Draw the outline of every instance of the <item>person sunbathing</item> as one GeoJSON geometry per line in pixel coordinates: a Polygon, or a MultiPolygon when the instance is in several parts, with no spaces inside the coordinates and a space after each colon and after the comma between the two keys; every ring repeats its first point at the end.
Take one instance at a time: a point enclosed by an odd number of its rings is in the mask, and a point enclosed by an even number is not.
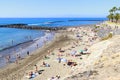
{"type": "Polygon", "coordinates": [[[44,59],[49,59],[50,57],[49,58],[46,54],[44,57],[44,59]]]}
{"type": "Polygon", "coordinates": [[[58,52],[64,52],[66,51],[61,49],[61,48],[57,49],[60,51],[58,52]]]}
{"type": "Polygon", "coordinates": [[[41,73],[45,70],[40,70],[36,71],[37,70],[33,71],[30,71],[28,74],[27,72],[25,77],[29,79],[35,78],[37,76],[41,74],[43,74],[41,73]]]}
{"type": "Polygon", "coordinates": [[[43,62],[43,66],[45,67],[49,67],[51,66],[47,63],[43,62]]]}
{"type": "Polygon", "coordinates": [[[69,61],[68,60],[67,65],[73,67],[71,66],[76,66],[78,64],[75,62],[69,61]]]}
{"type": "Polygon", "coordinates": [[[29,73],[29,77],[28,78],[30,79],[34,77],[33,71],[32,71],[30,72],[29,73]]]}

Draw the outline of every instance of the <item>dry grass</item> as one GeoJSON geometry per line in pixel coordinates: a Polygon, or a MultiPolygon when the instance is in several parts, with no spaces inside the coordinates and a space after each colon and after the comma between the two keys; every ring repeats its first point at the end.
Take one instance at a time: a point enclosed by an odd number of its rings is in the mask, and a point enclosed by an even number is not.
{"type": "Polygon", "coordinates": [[[100,26],[94,25],[95,30],[96,29],[100,28],[100,26]]]}
{"type": "Polygon", "coordinates": [[[109,33],[108,36],[103,37],[101,40],[107,40],[111,38],[112,38],[113,34],[111,33],[109,33]]]}

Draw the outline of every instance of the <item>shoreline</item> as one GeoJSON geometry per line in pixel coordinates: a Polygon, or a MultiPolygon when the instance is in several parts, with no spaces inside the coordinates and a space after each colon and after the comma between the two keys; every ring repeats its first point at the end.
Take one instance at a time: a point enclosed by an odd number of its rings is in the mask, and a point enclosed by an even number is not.
{"type": "MultiPolygon", "coordinates": [[[[1,52],[7,49],[13,48],[22,44],[29,43],[29,42],[33,42],[38,39],[40,38],[35,38],[37,39],[34,39],[26,41],[16,44],[12,46],[13,45],[0,49],[0,53],[1,52]]],[[[88,25],[82,24],[84,25],[71,26],[65,28],[68,29],[66,28],[71,28],[84,27],[82,26],[86,27],[90,26],[88,27],[93,26],[97,24],[86,24],[88,25]]],[[[49,31],[45,30],[43,31],[50,33],[48,32],[52,32],[48,30],[49,31]]],[[[57,31],[51,31],[54,32],[59,32],[59,30],[57,31]]],[[[63,28],[65,27],[63,26],[62,26],[63,28]]],[[[101,22],[100,21],[100,23],[101,23],[101,22]]],[[[4,27],[3,26],[3,28],[4,28],[4,27]]]]}
{"type": "Polygon", "coordinates": [[[17,55],[20,54],[21,58],[25,58],[27,56],[27,52],[29,51],[29,55],[30,54],[36,50],[38,49],[36,48],[40,48],[45,44],[41,42],[44,42],[44,40],[49,42],[50,41],[51,41],[54,35],[53,32],[51,33],[47,33],[43,36],[29,41],[22,43],[16,45],[5,49],[5,50],[0,51],[1,55],[0,60],[1,63],[0,68],[7,66],[7,64],[10,64],[15,62],[16,58],[17,55]],[[5,60],[6,56],[10,56],[11,57],[9,61],[11,63],[7,63],[6,65],[6,58],[5,60]]]}
{"type": "MultiPolygon", "coordinates": [[[[44,55],[48,54],[47,51],[46,51],[46,54],[40,54],[46,50],[47,47],[49,49],[48,47],[50,46],[54,46],[55,41],[59,40],[57,39],[60,36],[57,32],[57,35],[56,34],[54,38],[57,37],[57,38],[46,44],[44,46],[36,50],[36,51],[32,52],[32,54],[30,56],[28,56],[22,60],[20,60],[19,64],[17,65],[14,63],[9,64],[9,65],[3,68],[0,68],[0,72],[1,73],[0,76],[2,78],[3,77],[3,79],[8,79],[6,78],[6,75],[10,75],[9,73],[11,73],[11,74],[13,73],[13,74],[16,74],[17,71],[19,72],[18,70],[21,70],[21,68],[24,65],[24,67],[30,66],[29,65],[35,65],[35,63],[32,63],[36,61],[31,62],[31,58],[34,58],[34,59],[32,59],[32,60],[37,60],[36,57],[41,60],[44,55]],[[34,56],[34,55],[39,55],[40,57],[37,56],[34,56]],[[39,54],[38,52],[40,52],[39,54]],[[6,74],[6,75],[3,74],[6,74]],[[20,64],[20,63],[22,63],[20,64]],[[41,59],[40,58],[41,58],[41,59]],[[17,71],[16,71],[17,70],[17,71]]],[[[9,76],[8,76],[9,77],[9,76]]],[[[12,77],[11,78],[12,78],[12,77]]],[[[10,78],[9,79],[10,79],[10,78]]]]}
{"type": "Polygon", "coordinates": [[[17,46],[21,46],[20,45],[32,42],[34,42],[34,40],[30,40],[28,41],[27,41],[20,43],[17,44],[12,46],[6,47],[0,50],[0,52],[1,52],[5,50],[13,48],[17,46]]]}
{"type": "MultiPolygon", "coordinates": [[[[1,77],[1,78],[5,79],[9,78],[7,79],[12,80],[11,78],[15,77],[15,74],[20,76],[19,77],[19,78],[16,79],[19,79],[20,78],[20,80],[25,73],[26,73],[25,71],[30,69],[36,64],[43,59],[44,56],[49,54],[48,51],[48,50],[52,51],[56,49],[57,48],[63,47],[63,44],[65,47],[66,41],[67,43],[69,42],[70,44],[71,40],[74,41],[74,38],[71,36],[67,35],[68,33],[72,35],[74,34],[74,32],[58,31],[58,33],[56,33],[54,40],[52,42],[48,43],[48,46],[47,44],[42,47],[43,48],[38,49],[29,56],[22,60],[21,59],[18,65],[17,65],[14,63],[9,65],[5,68],[1,70],[0,69],[1,77]],[[65,36],[69,36],[70,37],[65,37],[65,36]],[[71,39],[68,38],[71,37],[71,39]],[[6,76],[7,74],[9,76],[6,76]],[[19,71],[19,75],[18,73],[19,71]],[[5,73],[6,75],[4,75],[5,73]],[[64,43],[65,41],[65,44],[64,43]],[[9,74],[10,73],[12,74],[9,74]]],[[[70,29],[72,29],[71,27],[70,29]]]]}
{"type": "MultiPolygon", "coordinates": [[[[13,55],[13,54],[15,54],[15,53],[21,53],[21,51],[19,49],[13,49],[17,47],[17,48],[20,48],[20,47],[26,48],[29,47],[31,45],[35,44],[37,42],[37,40],[41,39],[42,37],[27,41],[26,42],[23,42],[15,45],[17,45],[11,46],[3,49],[0,51],[0,53],[5,53],[0,55],[0,58],[5,58],[5,56],[9,55],[9,54],[11,55],[11,54],[13,55]],[[11,52],[10,54],[9,52],[11,52]],[[16,50],[14,51],[14,50],[16,50]],[[8,52],[8,51],[10,51],[8,52]],[[27,45],[26,45],[27,44],[27,45]],[[25,46],[25,47],[24,46],[25,46]]],[[[91,26],[91,27],[94,26],[95,24],[89,24],[89,25],[80,25],[80,26],[73,26],[73,27],[70,26],[70,27],[66,27],[67,30],[68,28],[89,27],[91,26]]],[[[58,30],[58,31],[52,31],[52,33],[58,33],[62,31],[66,31],[66,30],[58,30]]],[[[4,66],[8,66],[6,64],[3,64],[3,66],[1,65],[1,67],[0,68],[4,67],[4,66]]],[[[14,63],[14,59],[12,61],[10,61],[10,63],[14,63]]],[[[51,33],[51,32],[46,31],[46,35],[47,33],[51,33]]],[[[29,53],[34,52],[36,49],[32,51],[29,53]]],[[[4,61],[1,61],[5,63],[5,59],[4,59],[4,61]]],[[[21,55],[23,57],[25,57],[26,55],[24,56],[21,55]]],[[[45,37],[45,36],[42,36],[45,37]]],[[[25,54],[25,51],[24,51],[25,54]]],[[[26,52],[27,53],[27,51],[26,52]]],[[[41,47],[41,46],[40,46],[41,47]]]]}

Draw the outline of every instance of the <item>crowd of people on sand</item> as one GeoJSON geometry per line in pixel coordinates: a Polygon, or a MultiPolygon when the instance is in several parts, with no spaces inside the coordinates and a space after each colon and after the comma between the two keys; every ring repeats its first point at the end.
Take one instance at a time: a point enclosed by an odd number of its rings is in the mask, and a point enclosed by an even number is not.
{"type": "MultiPolygon", "coordinates": [[[[18,64],[18,62],[22,59],[23,59],[21,54],[19,53],[21,52],[13,54],[8,54],[5,56],[4,57],[7,64],[10,63],[14,63],[18,64]],[[14,60],[11,59],[15,58],[14,59],[14,60]]],[[[28,57],[30,55],[30,51],[28,51],[26,53],[28,57]]],[[[38,49],[39,48],[39,44],[38,46],[37,42],[35,47],[38,49]]],[[[15,50],[14,48],[14,52],[17,52],[15,50]]],[[[21,49],[22,49],[22,48],[21,47],[21,49]]]]}
{"type": "MultiPolygon", "coordinates": [[[[57,50],[59,54],[57,54],[49,50],[48,51],[48,55],[46,55],[44,56],[44,60],[51,59],[50,55],[51,56],[52,55],[57,57],[57,60],[60,65],[61,63],[64,65],[62,66],[67,66],[65,65],[72,67],[77,66],[79,62],[72,60],[76,58],[70,59],[67,58],[70,57],[77,57],[78,59],[78,56],[80,60],[81,59],[83,58],[80,56],[84,55],[88,55],[91,53],[89,52],[88,51],[89,45],[90,47],[93,43],[95,39],[96,41],[97,37],[97,34],[90,28],[83,28],[85,29],[78,27],[76,28],[72,28],[69,30],[67,31],[73,32],[75,33],[74,37],[76,37],[77,41],[72,43],[71,47],[66,49],[63,48],[65,47],[61,47],[57,49],[57,50]],[[85,49],[78,50],[74,50],[75,48],[80,46],[82,45],[87,46],[83,48],[85,49]],[[66,50],[72,51],[69,53],[65,53],[67,52],[66,50]],[[81,43],[81,44],[80,44],[79,44],[79,40],[81,43]],[[65,62],[63,63],[61,62],[65,62]]],[[[38,75],[43,73],[38,71],[41,71],[39,70],[38,69],[38,68],[35,64],[35,68],[36,67],[34,72],[32,71],[33,72],[28,72],[30,73],[29,75],[29,79],[32,78],[36,77],[38,75]]],[[[43,61],[39,68],[41,67],[51,67],[51,65],[43,61]]],[[[60,80],[60,76],[58,75],[54,76],[53,78],[53,76],[47,80],[60,80]]]]}
{"type": "MultiPolygon", "coordinates": [[[[48,60],[51,59],[51,55],[54,56],[55,56],[57,63],[62,64],[64,65],[62,66],[67,66],[71,67],[71,68],[79,65],[79,63],[76,59],[76,61],[73,59],[78,58],[81,60],[84,59],[80,56],[84,55],[88,55],[91,54],[88,49],[89,49],[90,46],[95,43],[95,42],[98,38],[98,36],[96,32],[95,32],[93,28],[87,27],[81,28],[83,27],[78,27],[74,28],[68,28],[67,30],[68,32],[72,32],[75,33],[71,35],[73,35],[72,37],[76,39],[75,41],[70,43],[70,47],[64,46],[57,49],[56,48],[57,52],[52,51],[48,50],[47,49],[48,53],[48,54],[44,56],[42,61],[41,64],[37,65],[37,64],[33,66],[34,68],[34,70],[29,70],[29,71],[25,73],[25,77],[28,79],[32,79],[38,76],[43,73],[46,69],[47,68],[49,68],[53,66],[54,65],[50,65],[52,64],[47,62],[44,60],[48,60]],[[83,49],[79,49],[79,46],[81,46],[84,45],[84,48],[83,49]],[[76,48],[78,49],[80,50],[76,50],[76,48]],[[45,69],[42,69],[43,68],[45,69]]],[[[52,76],[49,78],[47,79],[50,80],[60,80],[62,76],[60,75],[56,75],[57,76],[52,76]]],[[[18,54],[16,54],[16,58],[15,63],[18,64],[19,60],[23,59],[22,58],[20,53],[18,54]]],[[[6,62],[6,63],[10,63],[11,57],[10,53],[9,55],[5,56],[6,62]]],[[[100,27],[100,29],[106,30],[110,30],[113,28],[109,27],[100,27]]],[[[30,54],[30,52],[28,51],[26,53],[28,57],[30,54]]],[[[36,44],[36,48],[39,48],[39,46],[40,45],[36,44]]],[[[116,25],[114,29],[118,29],[118,28],[116,25]]],[[[45,40],[44,43],[46,43],[45,40]]],[[[109,25],[104,25],[107,26],[109,25]]],[[[65,37],[67,37],[66,35],[65,37]]],[[[52,74],[54,75],[56,74],[52,74]]]]}
{"type": "MultiPolygon", "coordinates": [[[[5,56],[6,62],[7,63],[11,63],[12,62],[11,59],[11,55],[9,54],[5,56]]],[[[16,58],[15,63],[18,64],[18,61],[22,59],[22,58],[20,54],[16,54],[16,58]]]]}
{"type": "MultiPolygon", "coordinates": [[[[0,58],[4,58],[4,59],[6,63],[4,64],[13,63],[14,63],[18,64],[18,61],[22,59],[23,59],[23,55],[21,51],[24,49],[23,46],[17,46],[20,47],[19,49],[13,48],[14,49],[10,48],[10,52],[8,48],[8,50],[5,50],[9,52],[10,53],[8,53],[5,55],[0,54],[0,58]]],[[[47,44],[45,43],[51,39],[49,38],[51,37],[47,36],[43,39],[43,44],[47,44]]],[[[38,49],[40,46],[38,42],[35,42],[35,44],[36,45],[32,46],[36,48],[34,49],[38,49]]],[[[30,51],[28,49],[25,51],[23,52],[26,53],[27,57],[28,56],[30,55],[30,51]]],[[[12,39],[12,44],[13,46],[14,42],[12,39]]],[[[32,40],[31,36],[30,35],[30,40],[32,40]]],[[[51,33],[52,36],[55,34],[51,33]]]]}
{"type": "MultiPolygon", "coordinates": [[[[46,55],[44,56],[44,60],[51,59],[51,55],[56,56],[57,60],[59,64],[63,64],[63,66],[68,66],[73,67],[79,65],[79,62],[74,60],[74,59],[77,58],[81,59],[82,61],[82,57],[81,56],[83,55],[87,55],[91,54],[88,49],[89,49],[90,46],[94,44],[97,39],[99,39],[99,37],[97,33],[93,28],[88,27],[84,28],[80,27],[75,27],[77,28],[68,28],[67,32],[68,31],[69,32],[73,32],[74,38],[75,38],[78,40],[70,43],[71,47],[68,48],[67,46],[59,47],[61,48],[56,49],[57,51],[57,53],[53,53],[55,52],[53,51],[48,50],[48,55],[46,55]],[[80,46],[83,45],[84,45],[84,48],[79,50],[74,50],[80,46]],[[69,57],[74,57],[76,58],[73,58],[70,59],[69,57]],[[70,52],[68,53],[67,51],[69,50],[70,52]],[[67,47],[67,48],[66,50],[65,47],[67,47]]],[[[48,78],[48,80],[60,80],[61,78],[61,76],[57,75],[55,76],[50,77],[52,78],[48,78]]],[[[39,67],[50,67],[53,66],[43,61],[42,65],[39,67]]],[[[117,25],[114,29],[118,29],[117,25]]],[[[99,28],[102,29],[102,28],[103,27],[99,28]]],[[[106,28],[103,29],[106,30],[106,28]]],[[[35,71],[34,74],[36,74],[35,71]]]]}
{"type": "MultiPolygon", "coordinates": [[[[62,64],[60,63],[65,62],[63,65],[63,66],[67,66],[66,65],[71,67],[79,65],[78,64],[78,62],[73,60],[74,59],[68,59],[67,57],[71,56],[74,57],[80,57],[81,60],[83,58],[80,56],[88,54],[89,56],[90,52],[88,52],[89,45],[90,46],[94,43],[94,39],[95,40],[98,38],[96,33],[92,29],[88,27],[86,28],[77,27],[75,28],[70,28],[66,31],[70,32],[74,32],[74,37],[78,40],[70,43],[72,44],[70,48],[65,49],[62,47],[61,46],[58,50],[57,48],[58,52],[58,54],[51,52],[53,51],[48,50],[48,55],[46,55],[44,56],[44,60],[46,60],[51,59],[51,55],[52,55],[56,56],[58,63],[62,64]],[[77,47],[82,46],[80,45],[83,45],[87,46],[83,48],[85,49],[77,50],[73,50],[77,47]],[[69,50],[70,52],[71,53],[67,53],[67,51],[65,50],[69,50]]],[[[49,67],[53,66],[48,63],[44,61],[41,63],[42,64],[38,66],[37,64],[35,65],[34,66],[35,70],[31,70],[27,73],[26,74],[26,78],[30,79],[33,78],[34,78],[39,75],[43,73],[46,70],[39,70],[40,67],[49,67]]],[[[15,63],[18,64],[18,61],[22,59],[21,54],[16,54],[16,58],[15,63]]],[[[60,80],[61,76],[60,78],[60,75],[56,75],[56,76],[53,77],[53,76],[49,79],[47,80],[60,80]]],[[[7,55],[5,58],[7,63],[9,63],[11,58],[11,55],[7,55]]],[[[30,53],[29,51],[28,51],[26,53],[29,57],[30,53]]],[[[36,44],[36,48],[39,48],[39,46],[40,45],[36,44]]]]}
{"type": "MultiPolygon", "coordinates": [[[[30,71],[27,73],[26,74],[26,78],[31,79],[32,79],[41,74],[43,74],[41,73],[45,70],[40,70],[38,69],[38,65],[37,64],[35,65],[34,66],[35,69],[30,71]]],[[[48,63],[44,62],[43,62],[40,67],[50,67],[50,65],[48,63]]]]}
{"type": "MultiPolygon", "coordinates": [[[[43,74],[41,73],[45,70],[40,70],[38,69],[38,65],[37,64],[35,65],[34,66],[35,69],[30,71],[28,73],[27,72],[25,77],[29,79],[32,79],[41,74],[43,74]]],[[[45,63],[44,62],[44,64],[45,64],[45,63]]],[[[43,66],[44,66],[44,65],[43,64],[43,66]]]]}
{"type": "MultiPolygon", "coordinates": [[[[24,58],[22,58],[20,53],[15,54],[14,56],[10,54],[9,54],[5,56],[6,63],[14,63],[18,64],[18,61],[22,60],[24,58]],[[14,58],[15,58],[15,60],[11,60],[14,58]]],[[[29,52],[27,52],[27,55],[29,55],[29,52]]]]}

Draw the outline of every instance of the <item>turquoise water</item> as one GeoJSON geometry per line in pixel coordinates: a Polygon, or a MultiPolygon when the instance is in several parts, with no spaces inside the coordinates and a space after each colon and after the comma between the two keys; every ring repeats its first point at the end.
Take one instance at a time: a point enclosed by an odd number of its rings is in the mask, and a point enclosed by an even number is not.
{"type": "MultiPolygon", "coordinates": [[[[52,27],[57,27],[66,26],[64,27],[71,26],[76,26],[81,25],[92,24],[96,24],[105,20],[108,20],[105,18],[0,18],[0,22],[1,26],[3,24],[15,24],[19,23],[31,25],[38,25],[52,27]]],[[[30,30],[16,29],[10,28],[12,29],[8,28],[0,28],[0,49],[10,46],[27,41],[31,39],[34,39],[38,37],[44,36],[45,32],[44,31],[30,30]]]]}
{"type": "Polygon", "coordinates": [[[32,30],[17,29],[9,28],[0,28],[0,48],[3,49],[3,48],[15,45],[19,43],[25,42],[36,38],[39,37],[44,36],[45,35],[44,31],[32,30]]]}

